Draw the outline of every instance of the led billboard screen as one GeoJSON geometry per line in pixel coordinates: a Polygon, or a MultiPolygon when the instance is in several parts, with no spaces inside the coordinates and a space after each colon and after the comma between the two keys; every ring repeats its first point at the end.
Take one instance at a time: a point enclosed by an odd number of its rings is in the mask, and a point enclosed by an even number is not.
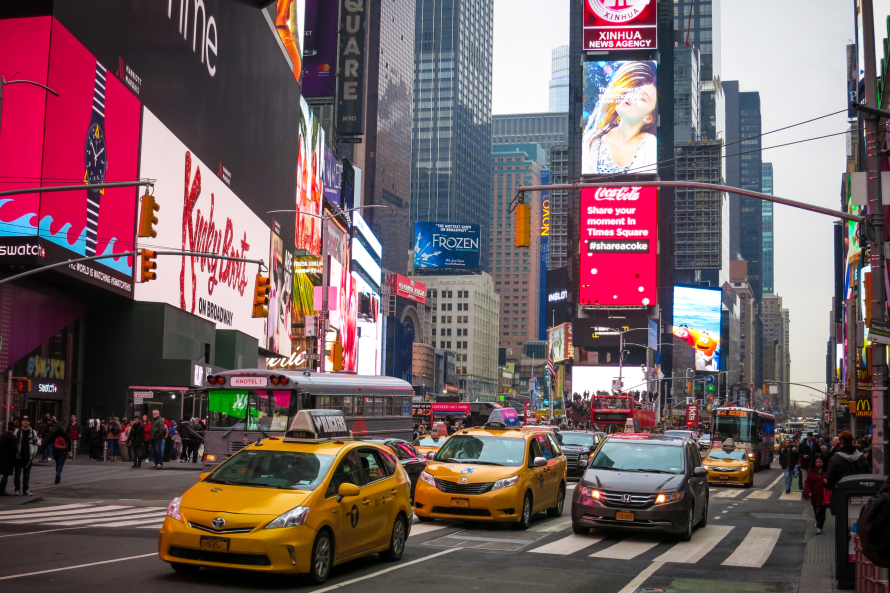
{"type": "Polygon", "coordinates": [[[695,371],[720,371],[720,358],[722,291],[718,289],[679,286],[675,286],[673,293],[673,334],[693,347],[695,351],[695,371]]]}
{"type": "Polygon", "coordinates": [[[302,60],[305,25],[304,19],[306,2],[302,0],[276,0],[266,7],[267,13],[274,24],[283,49],[291,63],[295,79],[299,82],[303,68],[302,60]]]}
{"type": "Polygon", "coordinates": [[[630,391],[641,391],[647,388],[646,380],[642,371],[639,366],[625,366],[619,371],[619,366],[582,366],[577,364],[572,366],[572,391],[576,393],[588,392],[594,394],[598,391],[611,391],[613,380],[618,378],[620,372],[622,379],[623,388],[630,391]]]}
{"type": "Polygon", "coordinates": [[[269,315],[267,319],[267,328],[265,348],[282,356],[290,356],[292,347],[293,287],[294,264],[292,251],[285,249],[283,240],[276,234],[272,232],[271,237],[270,261],[271,287],[269,298],[269,315]]]}
{"type": "Polygon", "coordinates": [[[581,190],[581,257],[579,298],[582,305],[656,305],[657,215],[657,188],[627,187],[622,188],[593,188],[581,190]]]}
{"type": "Polygon", "coordinates": [[[476,270],[480,269],[480,226],[475,224],[459,224],[416,221],[415,226],[414,268],[442,268],[476,270]]]}
{"type": "Polygon", "coordinates": [[[297,250],[303,250],[306,254],[321,255],[321,218],[322,210],[324,158],[324,131],[305,99],[300,97],[299,134],[297,164],[296,205],[295,230],[295,246],[297,250]]]}
{"type": "Polygon", "coordinates": [[[585,51],[644,50],[653,50],[657,48],[657,0],[584,0],[584,18],[583,47],[585,51]]]}
{"type": "Polygon", "coordinates": [[[582,140],[582,174],[656,174],[657,155],[657,63],[653,61],[593,61],[584,63],[582,118],[581,124],[584,129],[582,140]]]}

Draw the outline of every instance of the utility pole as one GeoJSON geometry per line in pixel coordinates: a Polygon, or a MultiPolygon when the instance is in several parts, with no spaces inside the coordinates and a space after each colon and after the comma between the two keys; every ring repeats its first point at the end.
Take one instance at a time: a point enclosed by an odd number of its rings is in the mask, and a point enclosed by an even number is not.
{"type": "Polygon", "coordinates": [[[857,371],[856,352],[858,348],[857,344],[856,315],[856,290],[853,291],[854,298],[847,299],[845,304],[847,335],[846,337],[848,346],[847,348],[846,365],[850,390],[850,396],[849,400],[851,404],[849,408],[851,426],[850,430],[855,436],[856,426],[855,403],[857,395],[857,382],[858,378],[857,371]]]}
{"type": "MultiPolygon", "coordinates": [[[[884,223],[881,190],[881,168],[880,157],[881,137],[878,115],[865,113],[866,137],[868,220],[874,237],[870,245],[872,320],[883,325],[886,321],[886,305],[884,259],[884,223]]],[[[886,347],[876,344],[871,347],[872,381],[873,457],[873,474],[887,475],[886,456],[890,453],[885,435],[887,396],[887,372],[886,347]]],[[[861,14],[863,25],[863,46],[865,82],[865,102],[868,107],[878,108],[873,0],[861,0],[861,14]]]]}

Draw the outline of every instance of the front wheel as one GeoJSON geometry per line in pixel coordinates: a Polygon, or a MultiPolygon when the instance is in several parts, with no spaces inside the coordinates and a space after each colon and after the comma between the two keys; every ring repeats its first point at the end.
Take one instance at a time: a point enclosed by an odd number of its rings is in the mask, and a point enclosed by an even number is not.
{"type": "Polygon", "coordinates": [[[572,523],[572,530],[574,534],[585,535],[589,534],[590,530],[587,526],[580,524],[576,523],[572,523]]]}
{"type": "Polygon", "coordinates": [[[526,493],[523,503],[523,506],[520,518],[518,522],[515,526],[517,530],[525,530],[529,528],[532,514],[532,497],[530,493],[526,493]]]}
{"type": "Polygon", "coordinates": [[[178,573],[183,574],[191,575],[197,573],[201,566],[188,564],[178,563],[171,563],[172,569],[178,573]]]}
{"type": "Polygon", "coordinates": [[[698,527],[702,528],[706,527],[708,523],[709,501],[709,497],[710,496],[706,495],[704,505],[702,516],[698,524],[698,527]]]}
{"type": "Polygon", "coordinates": [[[390,548],[380,553],[381,558],[387,561],[399,561],[404,551],[407,534],[405,520],[400,516],[396,518],[391,535],[390,548]]]}
{"type": "Polygon", "coordinates": [[[692,505],[689,511],[686,521],[686,530],[679,535],[679,539],[682,541],[687,542],[691,540],[694,528],[694,505],[692,505]]]}
{"type": "Polygon", "coordinates": [[[327,531],[321,531],[317,536],[313,546],[312,551],[310,571],[307,575],[307,580],[312,584],[316,585],[324,583],[328,577],[332,563],[333,553],[333,549],[331,537],[327,531]]]}
{"type": "Polygon", "coordinates": [[[565,486],[561,483],[558,493],[557,497],[556,506],[551,508],[547,509],[548,516],[553,517],[559,517],[562,515],[565,497],[565,486]]]}

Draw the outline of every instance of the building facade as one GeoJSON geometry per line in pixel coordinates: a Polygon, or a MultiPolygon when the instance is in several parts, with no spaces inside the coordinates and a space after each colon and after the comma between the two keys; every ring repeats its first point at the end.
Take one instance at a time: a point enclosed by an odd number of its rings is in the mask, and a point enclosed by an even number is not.
{"type": "Polygon", "coordinates": [[[549,85],[549,111],[554,112],[567,113],[569,109],[569,45],[563,45],[552,50],[551,73],[551,77],[549,85]]]}
{"type": "Polygon", "coordinates": [[[699,53],[700,103],[700,124],[699,133],[702,138],[716,140],[722,131],[723,115],[723,95],[720,87],[721,73],[721,55],[720,51],[721,19],[720,0],[674,0],[673,6],[674,16],[674,30],[675,60],[678,56],[678,49],[693,48],[699,53]]]}
{"type": "MultiPolygon", "coordinates": [[[[767,294],[775,292],[774,281],[774,259],[773,210],[774,206],[772,202],[762,201],[763,268],[763,293],[767,294]]],[[[773,163],[762,163],[762,192],[769,195],[773,195],[773,163]]]]}
{"type": "MultiPolygon", "coordinates": [[[[678,284],[704,284],[714,287],[719,286],[719,274],[723,264],[723,209],[724,195],[723,191],[676,188],[675,193],[675,247],[674,258],[678,284]]],[[[681,181],[691,181],[705,183],[722,184],[722,140],[691,140],[685,143],[675,142],[676,166],[676,180],[681,181]]]]}

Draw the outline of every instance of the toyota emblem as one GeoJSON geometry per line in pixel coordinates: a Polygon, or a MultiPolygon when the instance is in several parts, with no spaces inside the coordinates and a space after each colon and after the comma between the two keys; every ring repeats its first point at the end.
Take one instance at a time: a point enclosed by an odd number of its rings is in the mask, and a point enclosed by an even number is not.
{"type": "Polygon", "coordinates": [[[225,526],[226,522],[223,518],[219,517],[212,519],[212,526],[217,529],[220,529],[225,526]]]}
{"type": "Polygon", "coordinates": [[[462,478],[459,478],[459,483],[466,483],[468,482],[468,478],[464,477],[460,477],[462,478]]]}
{"type": "Polygon", "coordinates": [[[626,503],[630,503],[632,498],[630,494],[623,494],[622,497],[622,502],[626,503]]]}

